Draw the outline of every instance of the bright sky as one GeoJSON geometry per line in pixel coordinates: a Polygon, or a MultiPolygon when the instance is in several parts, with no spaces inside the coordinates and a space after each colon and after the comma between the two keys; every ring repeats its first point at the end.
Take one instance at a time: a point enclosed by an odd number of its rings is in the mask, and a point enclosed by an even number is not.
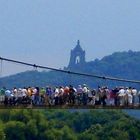
{"type": "MultiPolygon", "coordinates": [[[[140,51],[140,0],[72,0],[0,0],[0,56],[13,59],[54,67],[58,68],[62,68],[68,64],[70,55],[70,50],[75,47],[77,40],[79,39],[82,47],[86,52],[86,60],[89,61],[99,58],[117,51],[125,51],[129,50],[140,51]]],[[[14,65],[3,63],[3,69],[2,76],[7,75],[21,71],[33,69],[22,66],[14,65]]]]}

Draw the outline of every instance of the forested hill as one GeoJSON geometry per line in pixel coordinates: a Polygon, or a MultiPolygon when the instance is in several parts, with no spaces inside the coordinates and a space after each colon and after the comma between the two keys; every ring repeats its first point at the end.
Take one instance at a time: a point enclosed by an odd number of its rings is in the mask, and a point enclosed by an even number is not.
{"type": "MultiPolygon", "coordinates": [[[[130,79],[136,80],[140,80],[140,52],[137,52],[130,51],[126,52],[118,52],[114,53],[111,55],[103,57],[101,60],[97,59],[93,60],[95,61],[88,62],[84,65],[71,70],[76,71],[93,74],[96,74],[104,76],[114,76],[114,77],[130,79]]],[[[62,85],[71,84],[76,85],[84,83],[88,84],[90,86],[104,85],[107,84],[111,86],[122,85],[125,83],[115,82],[111,81],[109,82],[105,80],[98,80],[94,78],[90,78],[66,74],[52,71],[50,72],[27,71],[18,74],[7,77],[1,78],[0,81],[0,86],[12,87],[15,86],[19,87],[28,86],[37,86],[56,85],[62,85]]],[[[136,84],[132,86],[140,87],[138,86],[140,85],[136,84]]],[[[127,86],[130,86],[130,83],[126,83],[127,86]]]]}
{"type": "Polygon", "coordinates": [[[96,60],[87,64],[90,69],[91,72],[99,73],[104,75],[108,75],[120,77],[132,79],[140,79],[140,74],[139,76],[140,68],[140,52],[134,52],[130,50],[131,51],[125,52],[118,52],[114,53],[111,55],[103,57],[101,60],[96,59],[96,60]]]}

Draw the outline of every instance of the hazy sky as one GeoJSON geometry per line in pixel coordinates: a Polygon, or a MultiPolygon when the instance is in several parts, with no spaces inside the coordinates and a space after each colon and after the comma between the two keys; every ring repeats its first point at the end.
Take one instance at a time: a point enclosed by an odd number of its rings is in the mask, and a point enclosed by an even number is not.
{"type": "MultiPolygon", "coordinates": [[[[140,51],[140,0],[72,0],[0,0],[0,56],[23,61],[59,68],[62,68],[68,64],[70,55],[70,50],[75,47],[77,40],[79,39],[82,47],[86,52],[86,61],[94,60],[96,58],[101,58],[106,55],[110,54],[116,51],[125,51],[130,50],[140,51]]],[[[2,76],[11,74],[20,70],[29,70],[33,68],[31,68],[8,64],[4,62],[3,65],[2,76]]]]}

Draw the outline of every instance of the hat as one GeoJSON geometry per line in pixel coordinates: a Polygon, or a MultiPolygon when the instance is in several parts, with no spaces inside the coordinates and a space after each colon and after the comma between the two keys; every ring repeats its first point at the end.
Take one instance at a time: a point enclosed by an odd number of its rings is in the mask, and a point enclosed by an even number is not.
{"type": "Polygon", "coordinates": [[[85,87],[88,85],[84,84],[82,85],[85,87]]]}
{"type": "Polygon", "coordinates": [[[79,88],[81,88],[81,85],[78,85],[79,88]]]}

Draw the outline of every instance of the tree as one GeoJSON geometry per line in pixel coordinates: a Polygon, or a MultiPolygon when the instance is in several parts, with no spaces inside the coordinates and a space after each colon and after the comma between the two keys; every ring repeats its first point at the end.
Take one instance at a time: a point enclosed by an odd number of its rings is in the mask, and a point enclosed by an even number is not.
{"type": "Polygon", "coordinates": [[[6,123],[5,126],[4,131],[6,135],[6,140],[14,140],[12,139],[17,140],[26,140],[25,135],[25,124],[21,122],[15,121],[10,121],[6,123]]]}
{"type": "Polygon", "coordinates": [[[25,130],[26,140],[28,140],[35,139],[33,140],[37,139],[38,131],[36,124],[36,120],[35,119],[31,119],[27,124],[25,128],[25,130]]]}

